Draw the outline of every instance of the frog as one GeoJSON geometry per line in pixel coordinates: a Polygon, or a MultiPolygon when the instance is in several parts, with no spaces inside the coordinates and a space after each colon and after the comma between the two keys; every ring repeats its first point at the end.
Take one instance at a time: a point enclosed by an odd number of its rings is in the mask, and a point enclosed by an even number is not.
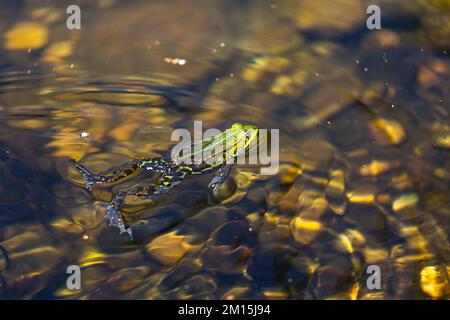
{"type": "Polygon", "coordinates": [[[119,190],[108,205],[105,217],[109,226],[118,228],[121,235],[126,232],[132,240],[133,238],[131,227],[125,223],[121,211],[125,204],[126,196],[133,196],[139,199],[144,199],[155,196],[165,194],[172,190],[188,176],[195,176],[215,173],[208,185],[209,190],[216,192],[229,176],[236,159],[244,153],[257,145],[259,129],[254,125],[237,122],[221,133],[194,143],[180,156],[174,157],[173,152],[156,158],[134,159],[116,168],[110,169],[103,173],[94,173],[86,167],[73,159],[69,161],[82,175],[84,182],[84,187],[89,193],[95,185],[120,183],[130,179],[135,176],[141,171],[149,171],[158,176],[154,183],[141,184],[128,189],[119,190]],[[218,145],[221,152],[216,154],[212,152],[218,145]]]}

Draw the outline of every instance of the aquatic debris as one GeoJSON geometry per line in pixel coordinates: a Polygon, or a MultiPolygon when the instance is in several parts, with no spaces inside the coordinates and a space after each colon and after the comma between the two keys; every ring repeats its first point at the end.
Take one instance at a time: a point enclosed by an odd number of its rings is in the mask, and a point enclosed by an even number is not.
{"type": "Polygon", "coordinates": [[[48,38],[48,28],[44,25],[39,23],[31,22],[24,22],[16,25],[10,30],[6,32],[5,37],[5,41],[4,45],[5,49],[12,50],[25,50],[29,49],[33,50],[42,48],[47,44],[48,38]]]}
{"type": "Polygon", "coordinates": [[[186,64],[186,59],[178,58],[172,58],[166,57],[165,56],[164,61],[169,64],[178,65],[182,66],[186,64]]]}

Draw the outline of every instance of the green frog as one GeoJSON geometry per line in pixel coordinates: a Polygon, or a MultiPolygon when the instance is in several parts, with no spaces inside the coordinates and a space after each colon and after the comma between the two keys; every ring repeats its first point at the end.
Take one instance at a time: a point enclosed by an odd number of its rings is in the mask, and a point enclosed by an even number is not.
{"type": "Polygon", "coordinates": [[[73,160],[71,162],[74,167],[79,170],[85,180],[85,187],[89,192],[96,184],[109,184],[127,180],[134,176],[142,170],[150,171],[158,175],[155,183],[144,185],[139,185],[129,189],[119,191],[108,206],[106,217],[108,221],[108,225],[119,228],[120,234],[127,233],[132,240],[132,231],[124,222],[120,210],[124,205],[126,196],[133,196],[144,199],[156,195],[164,194],[168,192],[190,175],[200,175],[215,173],[208,187],[213,191],[217,191],[227,178],[236,159],[255,145],[258,138],[258,128],[252,125],[247,125],[239,123],[235,123],[230,127],[220,134],[202,140],[191,145],[187,152],[183,152],[182,156],[174,157],[171,153],[167,156],[157,158],[133,160],[117,168],[101,174],[96,174],[73,160]]]}

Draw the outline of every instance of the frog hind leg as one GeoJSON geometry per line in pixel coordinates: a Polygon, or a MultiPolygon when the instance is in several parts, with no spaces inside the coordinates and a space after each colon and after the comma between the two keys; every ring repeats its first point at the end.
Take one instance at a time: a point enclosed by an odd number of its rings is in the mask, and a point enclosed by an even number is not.
{"type": "Polygon", "coordinates": [[[132,241],[133,237],[131,228],[126,226],[123,219],[120,209],[124,206],[125,202],[125,198],[130,195],[133,196],[148,196],[152,195],[155,190],[155,185],[149,185],[147,186],[143,185],[139,185],[128,190],[124,190],[119,192],[108,206],[107,211],[105,218],[107,219],[109,226],[119,228],[120,234],[127,233],[132,241]]]}
{"type": "Polygon", "coordinates": [[[161,177],[158,185],[141,185],[119,192],[112,202],[108,207],[106,217],[108,221],[108,225],[119,228],[120,234],[127,233],[132,241],[133,239],[131,228],[127,227],[124,222],[122,217],[121,210],[125,203],[125,198],[128,196],[134,196],[140,198],[147,198],[151,196],[164,194],[171,190],[175,186],[180,183],[189,172],[188,170],[178,170],[171,174],[165,174],[161,177]]]}
{"type": "Polygon", "coordinates": [[[114,170],[101,174],[95,174],[85,167],[78,163],[73,160],[69,161],[82,175],[85,182],[85,188],[90,191],[95,184],[100,183],[113,183],[121,180],[130,178],[136,174],[140,169],[140,160],[136,160],[129,162],[114,170]]]}
{"type": "Polygon", "coordinates": [[[116,206],[112,205],[108,205],[107,212],[105,218],[106,218],[108,222],[108,226],[120,228],[119,229],[120,234],[127,233],[129,236],[131,241],[132,239],[133,241],[133,237],[132,233],[131,228],[127,227],[124,222],[121,214],[119,210],[114,207],[116,206]]]}
{"type": "Polygon", "coordinates": [[[233,165],[231,164],[227,164],[225,165],[224,165],[219,169],[217,173],[210,182],[208,186],[213,192],[217,191],[220,187],[226,180],[230,174],[233,165]]]}

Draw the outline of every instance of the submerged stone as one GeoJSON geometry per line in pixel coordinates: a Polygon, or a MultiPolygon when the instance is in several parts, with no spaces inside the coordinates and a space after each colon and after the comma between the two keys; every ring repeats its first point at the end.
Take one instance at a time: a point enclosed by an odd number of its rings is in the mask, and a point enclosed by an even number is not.
{"type": "Polygon", "coordinates": [[[389,145],[397,145],[404,141],[406,135],[402,125],[398,122],[394,120],[382,118],[378,118],[372,122],[370,127],[375,138],[378,143],[389,145]]]}
{"type": "Polygon", "coordinates": [[[398,212],[402,210],[407,208],[414,207],[418,202],[419,201],[419,197],[415,194],[408,194],[400,196],[393,201],[392,205],[392,209],[396,212],[398,212]]]}
{"type": "Polygon", "coordinates": [[[450,126],[444,124],[438,123],[434,123],[431,129],[431,139],[433,146],[441,148],[449,149],[450,147],[450,126]]]}
{"type": "Polygon", "coordinates": [[[314,1],[301,1],[297,2],[297,6],[289,12],[297,27],[303,31],[309,31],[317,33],[323,36],[338,36],[355,31],[358,27],[363,26],[366,18],[365,12],[365,8],[359,0],[339,0],[331,2],[326,0],[316,0],[314,1]]]}
{"type": "Polygon", "coordinates": [[[420,284],[422,291],[433,299],[437,299],[441,298],[450,293],[449,278],[446,267],[444,266],[431,265],[423,268],[420,272],[420,284]]]}
{"type": "Polygon", "coordinates": [[[178,235],[174,232],[167,233],[156,238],[146,245],[146,249],[148,253],[152,255],[155,259],[164,264],[171,265],[177,263],[187,252],[198,249],[198,246],[193,245],[188,241],[192,238],[190,236],[178,235]]]}
{"type": "Polygon", "coordinates": [[[4,48],[8,50],[18,50],[39,49],[43,47],[47,44],[48,38],[48,30],[47,26],[39,23],[33,22],[23,22],[15,25],[13,28],[6,32],[5,37],[4,48]]]}

